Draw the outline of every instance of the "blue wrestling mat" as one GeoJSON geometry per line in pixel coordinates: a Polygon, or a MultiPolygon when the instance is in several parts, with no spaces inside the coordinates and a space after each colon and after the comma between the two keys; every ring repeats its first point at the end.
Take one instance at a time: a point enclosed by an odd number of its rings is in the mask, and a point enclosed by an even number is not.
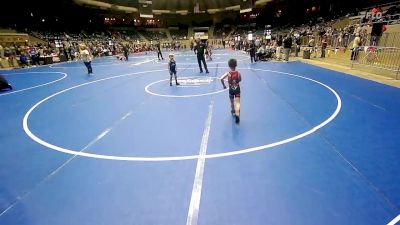
{"type": "Polygon", "coordinates": [[[400,89],[360,78],[298,62],[281,63],[273,62],[250,64],[249,56],[240,52],[228,51],[214,51],[213,61],[207,61],[210,74],[200,73],[195,55],[191,52],[175,52],[180,86],[170,86],[166,60],[160,61],[152,54],[130,57],[129,61],[120,61],[112,57],[97,59],[92,62],[94,76],[88,76],[82,62],[72,62],[34,68],[2,72],[15,89],[0,92],[0,225],[11,225],[131,224],[138,225],[264,225],[268,224],[301,225],[381,225],[400,220],[400,206],[400,89]],[[227,62],[231,57],[238,60],[238,69],[242,75],[241,90],[241,122],[237,125],[230,113],[230,104],[227,90],[223,89],[219,79],[228,70],[227,62]]]}

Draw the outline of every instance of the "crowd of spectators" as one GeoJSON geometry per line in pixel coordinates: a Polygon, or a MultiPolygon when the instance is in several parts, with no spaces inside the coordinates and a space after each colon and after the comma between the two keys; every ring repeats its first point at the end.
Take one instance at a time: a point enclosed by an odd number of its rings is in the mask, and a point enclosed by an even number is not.
{"type": "Polygon", "coordinates": [[[87,33],[83,32],[78,34],[74,33],[62,33],[40,32],[31,32],[31,35],[36,37],[45,42],[35,43],[26,42],[22,44],[15,44],[4,47],[0,45],[0,59],[8,61],[8,65],[11,67],[23,67],[40,65],[63,61],[77,60],[79,56],[79,44],[85,44],[88,48],[88,49],[94,57],[108,56],[121,54],[123,52],[123,48],[128,48],[131,53],[136,53],[145,52],[151,50],[152,46],[140,43],[138,36],[131,35],[127,33],[111,32],[94,32],[88,35],[87,33]]]}
{"type": "Polygon", "coordinates": [[[231,27],[218,27],[216,26],[213,33],[213,37],[216,39],[221,39],[228,35],[231,31],[231,27]]]}
{"type": "MultiPolygon", "coordinates": [[[[356,23],[352,23],[340,28],[335,27],[336,21],[325,21],[321,19],[316,22],[295,27],[283,27],[271,30],[271,35],[268,39],[264,29],[257,29],[249,27],[240,27],[232,34],[230,40],[224,40],[230,48],[238,50],[243,50],[248,52],[255,47],[257,55],[263,55],[272,52],[271,57],[280,60],[282,53],[287,53],[287,49],[291,49],[297,57],[301,47],[308,48],[316,57],[317,51],[323,59],[326,55],[326,50],[328,47],[336,51],[340,50],[345,51],[349,49],[354,53],[351,59],[355,60],[358,51],[364,46],[376,46],[383,45],[381,38],[385,31],[387,24],[400,23],[398,11],[399,5],[390,7],[387,11],[383,11],[380,7],[375,7],[369,10],[372,13],[367,13],[356,23]],[[248,37],[249,32],[253,34],[253,40],[249,42],[248,37]],[[376,17],[377,13],[382,13],[382,18],[376,17]]],[[[283,54],[286,60],[287,54],[283,54]]]]}
{"type": "Polygon", "coordinates": [[[160,47],[165,50],[175,50],[173,51],[177,50],[186,49],[187,46],[181,42],[179,41],[174,41],[170,42],[164,42],[160,44],[160,47]]]}
{"type": "MultiPolygon", "coordinates": [[[[361,46],[380,46],[380,38],[385,31],[387,23],[400,22],[399,5],[394,5],[385,10],[378,7],[371,8],[358,23],[351,23],[342,27],[335,26],[337,21],[325,21],[321,19],[317,21],[295,27],[281,27],[277,29],[272,29],[269,36],[264,28],[246,27],[240,27],[231,34],[229,40],[224,37],[231,30],[225,26],[216,26],[214,32],[214,39],[208,41],[211,46],[221,46],[248,52],[254,51],[258,59],[264,57],[288,60],[287,56],[291,49],[297,57],[300,47],[309,48],[311,52],[319,52],[321,57],[325,57],[325,52],[327,48],[344,50],[350,49],[355,53],[361,46]],[[248,40],[248,33],[253,33],[253,40],[248,40]],[[374,16],[381,13],[381,19],[374,16]]],[[[152,50],[156,42],[160,43],[161,48],[168,50],[178,50],[187,47],[180,41],[187,39],[187,29],[169,29],[173,42],[167,41],[167,35],[164,31],[152,30],[145,30],[139,32],[152,43],[148,45],[142,44],[141,36],[133,31],[108,31],[96,32],[82,31],[78,33],[32,31],[30,34],[46,42],[43,43],[31,43],[27,42],[23,44],[4,47],[0,46],[0,59],[8,60],[10,67],[16,67],[16,61],[23,66],[45,64],[49,62],[48,58],[52,58],[51,62],[76,60],[78,56],[78,44],[83,43],[87,45],[91,53],[96,57],[118,54],[122,53],[122,48],[128,48],[130,52],[134,53],[152,50]]],[[[352,59],[356,57],[352,53],[352,59]]]]}

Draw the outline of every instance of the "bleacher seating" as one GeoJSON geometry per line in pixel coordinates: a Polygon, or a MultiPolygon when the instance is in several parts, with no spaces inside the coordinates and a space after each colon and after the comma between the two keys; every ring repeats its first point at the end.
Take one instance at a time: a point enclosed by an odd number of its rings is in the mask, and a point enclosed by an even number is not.
{"type": "Polygon", "coordinates": [[[188,30],[186,29],[170,29],[169,31],[173,40],[187,40],[188,38],[188,30]]]}
{"type": "Polygon", "coordinates": [[[152,30],[142,30],[140,31],[139,31],[147,40],[152,41],[162,40],[167,39],[167,35],[164,31],[152,30]]]}

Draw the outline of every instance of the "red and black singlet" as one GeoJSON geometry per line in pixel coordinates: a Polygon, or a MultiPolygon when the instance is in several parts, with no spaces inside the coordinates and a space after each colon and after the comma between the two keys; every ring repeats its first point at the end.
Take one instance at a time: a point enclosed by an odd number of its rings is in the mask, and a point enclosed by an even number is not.
{"type": "Polygon", "coordinates": [[[238,88],[239,87],[240,77],[240,73],[237,71],[230,71],[229,73],[228,80],[229,88],[234,90],[238,88]]]}

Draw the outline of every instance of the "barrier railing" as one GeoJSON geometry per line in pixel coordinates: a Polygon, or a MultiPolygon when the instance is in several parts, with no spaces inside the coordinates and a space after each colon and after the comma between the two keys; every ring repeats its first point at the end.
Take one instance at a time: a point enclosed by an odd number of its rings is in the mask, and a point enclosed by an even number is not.
{"type": "Polygon", "coordinates": [[[330,63],[347,67],[352,69],[357,67],[357,69],[363,70],[384,76],[388,76],[396,79],[400,79],[400,48],[392,47],[387,47],[365,46],[360,47],[355,50],[350,49],[342,47],[333,48],[329,47],[324,50],[320,47],[316,47],[312,48],[304,46],[303,45],[302,50],[304,54],[304,50],[309,52],[308,55],[308,59],[321,60],[330,63]],[[322,51],[325,51],[325,58],[321,58],[323,54],[322,55],[322,51]]]}
{"type": "MultiPolygon", "coordinates": [[[[363,34],[361,37],[361,44],[366,46],[371,45],[382,47],[396,47],[400,48],[400,32],[393,32],[391,33],[383,33],[381,37],[375,36],[371,36],[371,34],[363,34]]],[[[337,33],[336,35],[328,36],[328,46],[332,48],[352,47],[348,45],[355,39],[355,34],[347,34],[341,37],[337,33]]],[[[307,46],[311,37],[309,36],[301,36],[301,42],[302,46],[307,46]]],[[[322,42],[322,36],[314,36],[314,40],[315,46],[321,46],[322,42]]]]}
{"type": "Polygon", "coordinates": [[[365,46],[359,48],[352,53],[351,60],[351,65],[357,64],[372,67],[388,70],[396,72],[396,79],[398,79],[399,72],[400,68],[400,48],[392,47],[383,47],[369,46],[365,46]]]}

